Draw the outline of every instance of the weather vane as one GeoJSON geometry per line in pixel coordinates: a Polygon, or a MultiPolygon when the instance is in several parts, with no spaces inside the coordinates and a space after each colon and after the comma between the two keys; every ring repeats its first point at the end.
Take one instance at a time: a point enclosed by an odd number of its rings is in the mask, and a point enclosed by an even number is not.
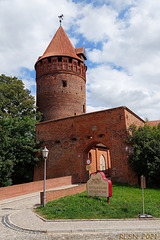
{"type": "Polygon", "coordinates": [[[58,16],[60,24],[60,27],[64,16],[62,13],[60,16],[58,16]]]}

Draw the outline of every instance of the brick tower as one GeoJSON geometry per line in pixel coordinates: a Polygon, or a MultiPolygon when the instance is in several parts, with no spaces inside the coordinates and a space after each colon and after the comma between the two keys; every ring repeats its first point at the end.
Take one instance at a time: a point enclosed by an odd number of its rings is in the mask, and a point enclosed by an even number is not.
{"type": "Polygon", "coordinates": [[[55,35],[51,41],[43,55],[39,57],[35,65],[36,74],[37,90],[37,103],[38,109],[43,115],[43,121],[63,118],[82,114],[86,112],[86,72],[87,68],[85,64],[86,56],[84,47],[79,48],[75,49],[70,41],[61,25],[55,35]]]}

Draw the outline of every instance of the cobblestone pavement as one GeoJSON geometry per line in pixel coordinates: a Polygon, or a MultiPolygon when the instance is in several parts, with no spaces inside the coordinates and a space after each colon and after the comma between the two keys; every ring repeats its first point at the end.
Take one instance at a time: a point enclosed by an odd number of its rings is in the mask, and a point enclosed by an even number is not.
{"type": "Polygon", "coordinates": [[[3,240],[107,240],[129,239],[160,239],[160,234],[153,232],[136,232],[118,233],[114,233],[116,234],[110,233],[97,233],[91,234],[93,233],[87,234],[89,233],[73,234],[57,234],[53,233],[41,234],[43,233],[38,234],[28,233],[16,231],[6,228],[4,225],[0,224],[0,239],[3,240]]]}
{"type": "Polygon", "coordinates": [[[113,235],[112,233],[111,237],[109,234],[100,234],[102,233],[94,234],[89,234],[85,233],[77,234],[55,234],[51,233],[45,234],[40,233],[40,234],[27,233],[23,232],[15,231],[5,227],[4,225],[0,224],[0,239],[3,240],[76,240],[87,240],[92,239],[99,240],[104,239],[102,240],[108,239],[110,240],[119,239],[119,236],[117,235],[113,235]]]}
{"type": "Polygon", "coordinates": [[[119,239],[119,236],[117,235],[113,235],[112,233],[111,237],[109,234],[84,234],[86,233],[78,234],[32,234],[20,232],[9,229],[8,229],[1,224],[0,225],[0,239],[3,240],[76,240],[90,240],[88,239],[97,240],[103,240],[107,239],[112,240],[119,239]]]}
{"type": "Polygon", "coordinates": [[[3,201],[0,201],[0,240],[76,240],[102,240],[109,239],[107,240],[130,239],[160,239],[160,220],[156,220],[138,221],[134,220],[134,221],[95,221],[77,222],[79,223],[72,222],[60,223],[45,223],[39,218],[31,211],[32,208],[39,204],[39,192],[34,194],[29,194],[29,195],[3,201]],[[7,219],[7,215],[9,220],[9,224],[14,223],[18,226],[20,226],[19,228],[12,230],[10,224],[8,228],[4,223],[4,219],[7,219]],[[45,230],[44,226],[47,226],[48,231],[44,233],[38,231],[45,230]],[[56,232],[56,227],[62,230],[56,232]],[[24,229],[31,229],[34,231],[27,231],[24,229]],[[92,231],[86,231],[91,227],[92,231]],[[65,230],[69,229],[68,232],[65,230]],[[105,230],[105,225],[107,227],[105,230]],[[110,227],[108,227],[110,223],[110,227]]]}

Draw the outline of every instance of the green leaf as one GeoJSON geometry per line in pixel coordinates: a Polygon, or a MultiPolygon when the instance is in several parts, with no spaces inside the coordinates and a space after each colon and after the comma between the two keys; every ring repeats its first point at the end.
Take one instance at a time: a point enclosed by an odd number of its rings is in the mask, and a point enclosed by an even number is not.
{"type": "Polygon", "coordinates": [[[24,85],[22,81],[15,77],[9,77],[1,74],[0,79],[0,147],[1,151],[0,158],[0,187],[8,185],[21,183],[25,182],[32,181],[33,177],[33,173],[34,167],[40,159],[36,155],[40,150],[40,144],[36,142],[35,137],[35,125],[41,117],[41,114],[36,112],[35,101],[29,90],[24,88],[24,85]]]}

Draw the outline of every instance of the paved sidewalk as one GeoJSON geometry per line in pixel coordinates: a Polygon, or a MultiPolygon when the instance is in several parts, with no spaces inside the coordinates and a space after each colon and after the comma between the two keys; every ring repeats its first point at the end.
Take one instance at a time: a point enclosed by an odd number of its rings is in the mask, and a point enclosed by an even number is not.
{"type": "Polygon", "coordinates": [[[30,229],[35,231],[52,232],[57,233],[84,232],[124,232],[129,231],[133,232],[134,230],[139,231],[159,231],[160,233],[160,220],[158,219],[154,219],[144,220],[140,219],[116,220],[89,220],[55,221],[48,221],[46,222],[41,219],[30,209],[24,209],[10,215],[9,220],[10,222],[19,227],[23,229],[30,229]]]}
{"type": "Polygon", "coordinates": [[[35,193],[1,201],[0,202],[0,212],[1,222],[0,227],[3,227],[0,231],[0,236],[2,236],[1,230],[6,231],[7,228],[9,232],[16,232],[16,234],[21,233],[22,236],[30,233],[30,238],[17,238],[19,237],[12,238],[14,234],[11,233],[10,238],[5,238],[5,236],[1,239],[62,239],[58,237],[54,238],[43,238],[45,237],[58,236],[57,234],[63,235],[63,239],[156,239],[160,239],[160,219],[137,219],[115,220],[83,220],[49,221],[45,221],[38,216],[32,211],[34,207],[40,204],[40,200],[39,193],[35,193]],[[41,238],[34,238],[33,234],[41,234],[41,238]],[[71,236],[66,238],[64,236],[64,235],[71,236]],[[74,234],[77,237],[72,238],[74,234]],[[79,235],[82,238],[78,238],[79,235]],[[88,238],[84,238],[85,235],[88,238]]]}

